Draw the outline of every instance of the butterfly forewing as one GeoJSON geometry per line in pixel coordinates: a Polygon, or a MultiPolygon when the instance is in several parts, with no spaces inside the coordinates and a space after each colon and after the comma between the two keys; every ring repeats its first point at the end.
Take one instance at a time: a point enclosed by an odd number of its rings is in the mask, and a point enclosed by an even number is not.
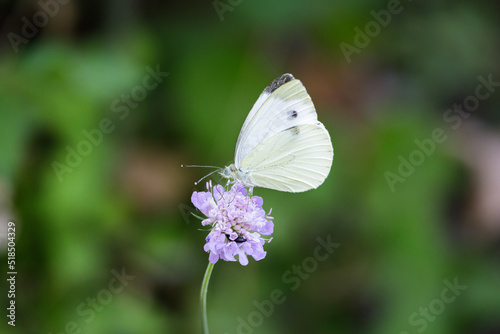
{"type": "Polygon", "coordinates": [[[315,124],[317,121],[317,115],[310,97],[301,82],[289,74],[285,74],[271,83],[262,93],[247,117],[241,131],[237,142],[235,154],[235,165],[238,167],[246,156],[254,149],[265,140],[289,128],[303,124],[315,124]]]}

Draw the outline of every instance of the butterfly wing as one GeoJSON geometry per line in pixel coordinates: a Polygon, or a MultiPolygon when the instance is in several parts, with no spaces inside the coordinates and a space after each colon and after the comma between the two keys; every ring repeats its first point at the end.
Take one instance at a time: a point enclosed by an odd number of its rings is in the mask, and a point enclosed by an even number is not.
{"type": "Polygon", "coordinates": [[[260,144],[269,138],[289,128],[303,124],[315,124],[317,121],[317,115],[311,99],[302,83],[290,74],[285,74],[272,82],[262,93],[254,105],[246,119],[240,132],[236,146],[235,155],[235,164],[238,168],[246,156],[260,144]]]}
{"type": "Polygon", "coordinates": [[[324,180],[328,174],[333,160],[333,149],[328,131],[317,119],[317,115],[311,99],[302,83],[290,74],[285,74],[273,81],[263,92],[251,110],[240,132],[236,147],[235,158],[235,166],[246,185],[259,186],[282,191],[299,192],[317,188],[324,180]]]}
{"type": "Polygon", "coordinates": [[[300,192],[316,188],[321,185],[329,173],[333,159],[333,149],[328,132],[321,122],[314,124],[305,124],[289,128],[265,140],[260,144],[247,156],[243,160],[240,168],[247,184],[281,191],[300,192]]]}

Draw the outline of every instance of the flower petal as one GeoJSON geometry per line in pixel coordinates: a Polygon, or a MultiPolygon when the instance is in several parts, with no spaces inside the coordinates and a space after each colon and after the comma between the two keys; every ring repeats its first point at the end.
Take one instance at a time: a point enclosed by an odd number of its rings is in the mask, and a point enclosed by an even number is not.
{"type": "Polygon", "coordinates": [[[227,261],[236,261],[245,266],[249,263],[248,256],[252,256],[257,261],[265,258],[266,254],[263,247],[267,241],[260,235],[269,235],[273,233],[274,225],[271,219],[262,208],[263,202],[262,197],[250,195],[243,183],[236,183],[228,190],[218,184],[213,187],[209,184],[209,192],[194,192],[191,200],[198,209],[209,218],[202,220],[202,225],[211,225],[212,229],[206,239],[204,250],[209,253],[209,261],[214,264],[220,259],[227,261]]]}

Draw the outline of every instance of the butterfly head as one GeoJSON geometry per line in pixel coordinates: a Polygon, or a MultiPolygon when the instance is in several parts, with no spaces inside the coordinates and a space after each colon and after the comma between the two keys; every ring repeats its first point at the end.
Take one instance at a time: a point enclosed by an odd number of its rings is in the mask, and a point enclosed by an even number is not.
{"type": "Polygon", "coordinates": [[[247,186],[252,186],[252,184],[250,181],[248,173],[241,169],[236,167],[235,164],[230,164],[232,165],[227,166],[220,171],[219,173],[222,177],[230,179],[236,182],[240,182],[246,185],[247,186]]]}
{"type": "Polygon", "coordinates": [[[236,168],[234,164],[230,164],[232,165],[227,166],[219,172],[222,177],[232,179],[234,180],[238,179],[237,174],[238,174],[238,170],[236,168]]]}

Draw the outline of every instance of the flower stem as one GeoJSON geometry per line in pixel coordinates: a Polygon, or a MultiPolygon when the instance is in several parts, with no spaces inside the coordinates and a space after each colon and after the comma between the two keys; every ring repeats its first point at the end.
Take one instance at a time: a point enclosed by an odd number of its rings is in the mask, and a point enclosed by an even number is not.
{"type": "Polygon", "coordinates": [[[213,263],[209,262],[204,277],[202,284],[200,296],[201,306],[202,323],[203,331],[204,334],[209,334],[206,307],[206,299],[208,288],[210,278],[214,265],[213,263]]]}

